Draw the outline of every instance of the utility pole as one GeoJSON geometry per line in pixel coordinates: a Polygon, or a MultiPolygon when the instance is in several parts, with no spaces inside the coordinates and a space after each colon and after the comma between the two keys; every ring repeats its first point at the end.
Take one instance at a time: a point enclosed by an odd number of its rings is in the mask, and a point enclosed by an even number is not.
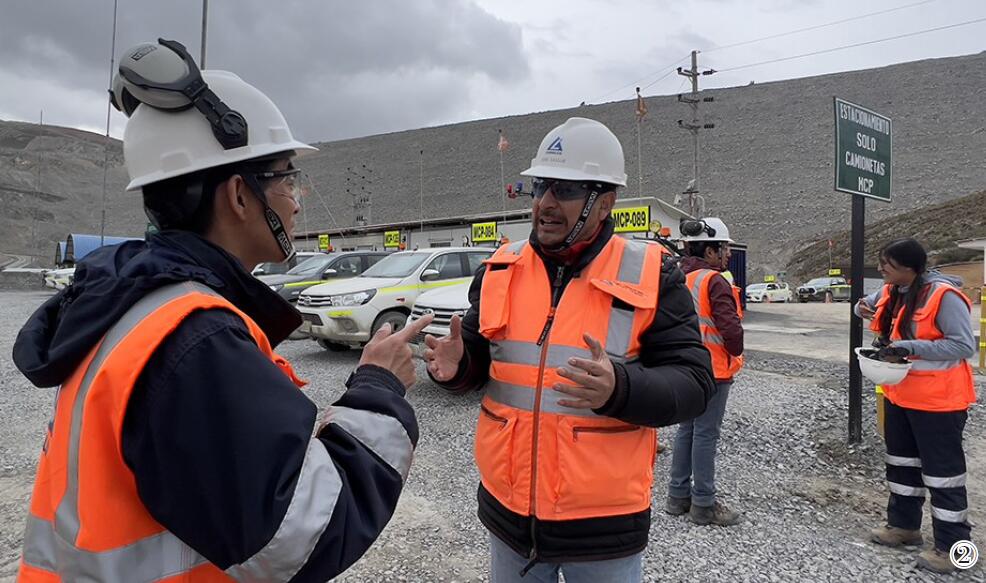
{"type": "Polygon", "coordinates": [[[424,223],[423,202],[423,149],[420,149],[419,154],[419,212],[420,228],[423,239],[424,234],[423,221],[424,223]]]}
{"type": "Polygon", "coordinates": [[[206,56],[207,34],[208,4],[208,0],[203,0],[202,15],[201,42],[200,60],[199,64],[201,69],[206,69],[206,56]]]}
{"type": "Polygon", "coordinates": [[[692,119],[690,123],[680,119],[677,123],[680,127],[691,132],[693,140],[693,178],[684,194],[688,194],[689,208],[689,214],[696,217],[696,198],[701,198],[699,194],[700,158],[700,147],[699,132],[703,129],[711,129],[716,126],[711,123],[702,124],[699,113],[699,103],[704,102],[708,103],[714,101],[713,97],[700,98],[698,79],[700,75],[710,75],[715,73],[714,68],[699,72],[697,59],[698,51],[694,50],[691,53],[691,69],[677,68],[677,73],[690,79],[692,87],[690,94],[681,94],[677,96],[679,102],[688,104],[692,110],[692,119]]]}
{"type": "Polygon", "coordinates": [[[373,171],[362,163],[359,169],[355,170],[351,167],[346,167],[346,192],[352,197],[353,201],[352,205],[355,212],[355,226],[365,226],[372,224],[371,207],[372,199],[371,201],[372,191],[367,186],[372,184],[372,180],[368,177],[373,171]]]}
{"type": "MultiPolygon", "coordinates": [[[[105,245],[106,208],[107,192],[107,178],[109,159],[110,127],[111,113],[111,103],[107,99],[106,116],[106,121],[104,143],[104,158],[102,182],[102,195],[100,233],[100,245],[105,245]]],[[[114,0],[114,5],[111,44],[111,56],[108,87],[111,91],[115,72],[115,47],[117,22],[118,0],[114,0]]]]}

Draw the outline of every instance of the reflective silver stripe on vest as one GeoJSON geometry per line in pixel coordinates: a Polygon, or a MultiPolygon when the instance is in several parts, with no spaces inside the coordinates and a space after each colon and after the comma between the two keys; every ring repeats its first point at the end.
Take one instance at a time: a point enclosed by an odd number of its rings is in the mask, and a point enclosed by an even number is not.
{"type": "MultiPolygon", "coordinates": [[[[490,341],[491,360],[501,363],[535,366],[540,363],[541,347],[534,342],[530,342],[507,340],[490,341]]],[[[592,355],[590,349],[549,343],[548,353],[545,363],[545,368],[560,368],[564,366],[570,366],[567,359],[572,358],[592,359],[592,355]]],[[[608,355],[612,362],[623,364],[635,362],[638,357],[628,358],[608,355]]]]}
{"type": "Polygon", "coordinates": [[[71,425],[69,429],[65,495],[56,510],[54,524],[29,515],[24,546],[24,559],[27,564],[61,574],[64,581],[90,580],[112,582],[151,581],[181,573],[206,562],[204,558],[169,532],[152,535],[121,548],[102,552],[91,552],[74,547],[81,527],[78,512],[79,482],[79,457],[85,401],[96,375],[112,352],[128,334],[149,315],[166,304],[185,295],[196,292],[216,296],[215,292],[200,283],[184,282],[163,287],[148,294],[131,307],[105,335],[83,377],[72,405],[71,425]]]}
{"type": "MultiPolygon", "coordinates": [[[[499,404],[525,411],[534,412],[535,388],[511,384],[492,379],[486,385],[486,395],[499,404]]],[[[561,415],[585,417],[599,417],[589,409],[583,409],[566,407],[559,404],[558,400],[574,400],[578,399],[550,388],[542,388],[540,413],[552,413],[561,415]]]]}
{"type": "Polygon", "coordinates": [[[964,473],[959,475],[950,477],[935,477],[922,474],[922,480],[927,487],[934,488],[949,488],[964,487],[966,484],[966,473],[964,473]]]}
{"type": "Polygon", "coordinates": [[[700,332],[702,337],[703,343],[724,346],[724,341],[715,323],[712,319],[701,314],[701,295],[705,280],[718,272],[710,269],[701,269],[695,279],[689,290],[692,296],[696,313],[698,317],[700,325],[700,332]]]}
{"type": "Polygon", "coordinates": [[[55,528],[62,539],[74,544],[77,538],[80,527],[78,512],[79,480],[79,452],[80,448],[84,405],[95,376],[111,353],[121,341],[149,315],[166,304],[185,295],[195,292],[218,295],[206,286],[190,282],[165,286],[150,293],[134,304],[106,334],[84,375],[72,407],[71,423],[68,446],[67,480],[65,494],[56,511],[55,518],[55,528]]]}
{"type": "Polygon", "coordinates": [[[337,425],[354,437],[401,475],[402,480],[406,480],[412,463],[413,445],[403,425],[393,417],[374,412],[334,406],[329,408],[327,417],[329,422],[337,425]]]}
{"type": "MultiPolygon", "coordinates": [[[[605,350],[610,357],[626,357],[630,347],[635,310],[627,310],[611,307],[606,340],[604,344],[605,350]]],[[[647,251],[647,244],[633,241],[626,241],[624,247],[618,272],[618,279],[623,282],[634,284],[640,284],[647,251]]]]}
{"type": "Polygon", "coordinates": [[[914,457],[905,457],[886,454],[885,459],[886,464],[901,467],[914,467],[921,468],[921,462],[920,458],[914,457]]]}
{"type": "Polygon", "coordinates": [[[203,564],[207,561],[170,533],[166,532],[144,538],[124,547],[104,552],[91,552],[78,549],[60,537],[50,522],[28,515],[23,560],[28,565],[51,572],[57,572],[63,581],[98,581],[102,583],[126,583],[138,581],[154,581],[183,573],[203,564]]]}
{"type": "Polygon", "coordinates": [[[945,510],[932,505],[931,510],[932,517],[942,521],[954,523],[963,523],[967,521],[968,509],[957,511],[945,510]]]}
{"type": "Polygon", "coordinates": [[[701,297],[701,292],[704,281],[714,273],[716,272],[710,269],[701,269],[695,279],[689,290],[692,296],[696,311],[697,313],[700,309],[701,297]]]}
{"type": "Polygon", "coordinates": [[[332,517],[343,484],[337,469],[321,440],[313,438],[309,444],[290,503],[273,538],[263,548],[242,564],[231,566],[224,572],[239,581],[286,581],[294,577],[305,564],[332,517]]]}
{"type": "Polygon", "coordinates": [[[903,496],[918,497],[923,498],[926,494],[926,489],[922,487],[914,487],[888,481],[887,483],[890,491],[895,494],[903,496]]]}

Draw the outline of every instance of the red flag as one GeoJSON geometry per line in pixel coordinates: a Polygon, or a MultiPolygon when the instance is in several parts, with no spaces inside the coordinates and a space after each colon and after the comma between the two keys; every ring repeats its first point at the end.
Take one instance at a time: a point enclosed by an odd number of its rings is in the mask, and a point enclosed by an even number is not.
{"type": "Polygon", "coordinates": [[[499,132],[499,137],[497,147],[498,151],[502,153],[507,151],[509,147],[509,143],[503,134],[502,130],[498,130],[499,132]]]}
{"type": "Polygon", "coordinates": [[[644,100],[640,92],[640,87],[637,87],[636,90],[637,97],[636,104],[636,114],[638,121],[642,121],[647,113],[647,108],[644,100]]]}

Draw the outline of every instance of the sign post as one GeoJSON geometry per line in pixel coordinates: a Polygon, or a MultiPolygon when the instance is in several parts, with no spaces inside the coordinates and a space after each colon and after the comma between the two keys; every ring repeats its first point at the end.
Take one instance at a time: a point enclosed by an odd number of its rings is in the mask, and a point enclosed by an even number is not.
{"type": "MultiPolygon", "coordinates": [[[[865,197],[890,202],[892,181],[891,169],[892,137],[892,124],[890,119],[871,110],[834,97],[835,131],[835,191],[852,194],[851,290],[850,301],[854,307],[863,295],[863,275],[865,244],[865,197]]],[[[852,309],[850,329],[850,370],[848,434],[850,444],[862,441],[862,378],[854,348],[862,346],[863,322],[852,309]]]]}

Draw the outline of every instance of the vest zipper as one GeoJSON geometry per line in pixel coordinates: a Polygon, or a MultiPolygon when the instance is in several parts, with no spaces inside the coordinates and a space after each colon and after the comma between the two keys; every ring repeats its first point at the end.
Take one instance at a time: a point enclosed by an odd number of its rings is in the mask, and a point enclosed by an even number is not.
{"type": "Polygon", "coordinates": [[[552,304],[537,344],[541,348],[533,415],[530,501],[532,546],[529,561],[519,574],[523,577],[538,561],[538,555],[536,531],[537,456],[538,450],[539,420],[544,373],[549,346],[547,342],[558,304],[560,300],[565,270],[564,266],[558,266],[552,284],[552,304]]]}

